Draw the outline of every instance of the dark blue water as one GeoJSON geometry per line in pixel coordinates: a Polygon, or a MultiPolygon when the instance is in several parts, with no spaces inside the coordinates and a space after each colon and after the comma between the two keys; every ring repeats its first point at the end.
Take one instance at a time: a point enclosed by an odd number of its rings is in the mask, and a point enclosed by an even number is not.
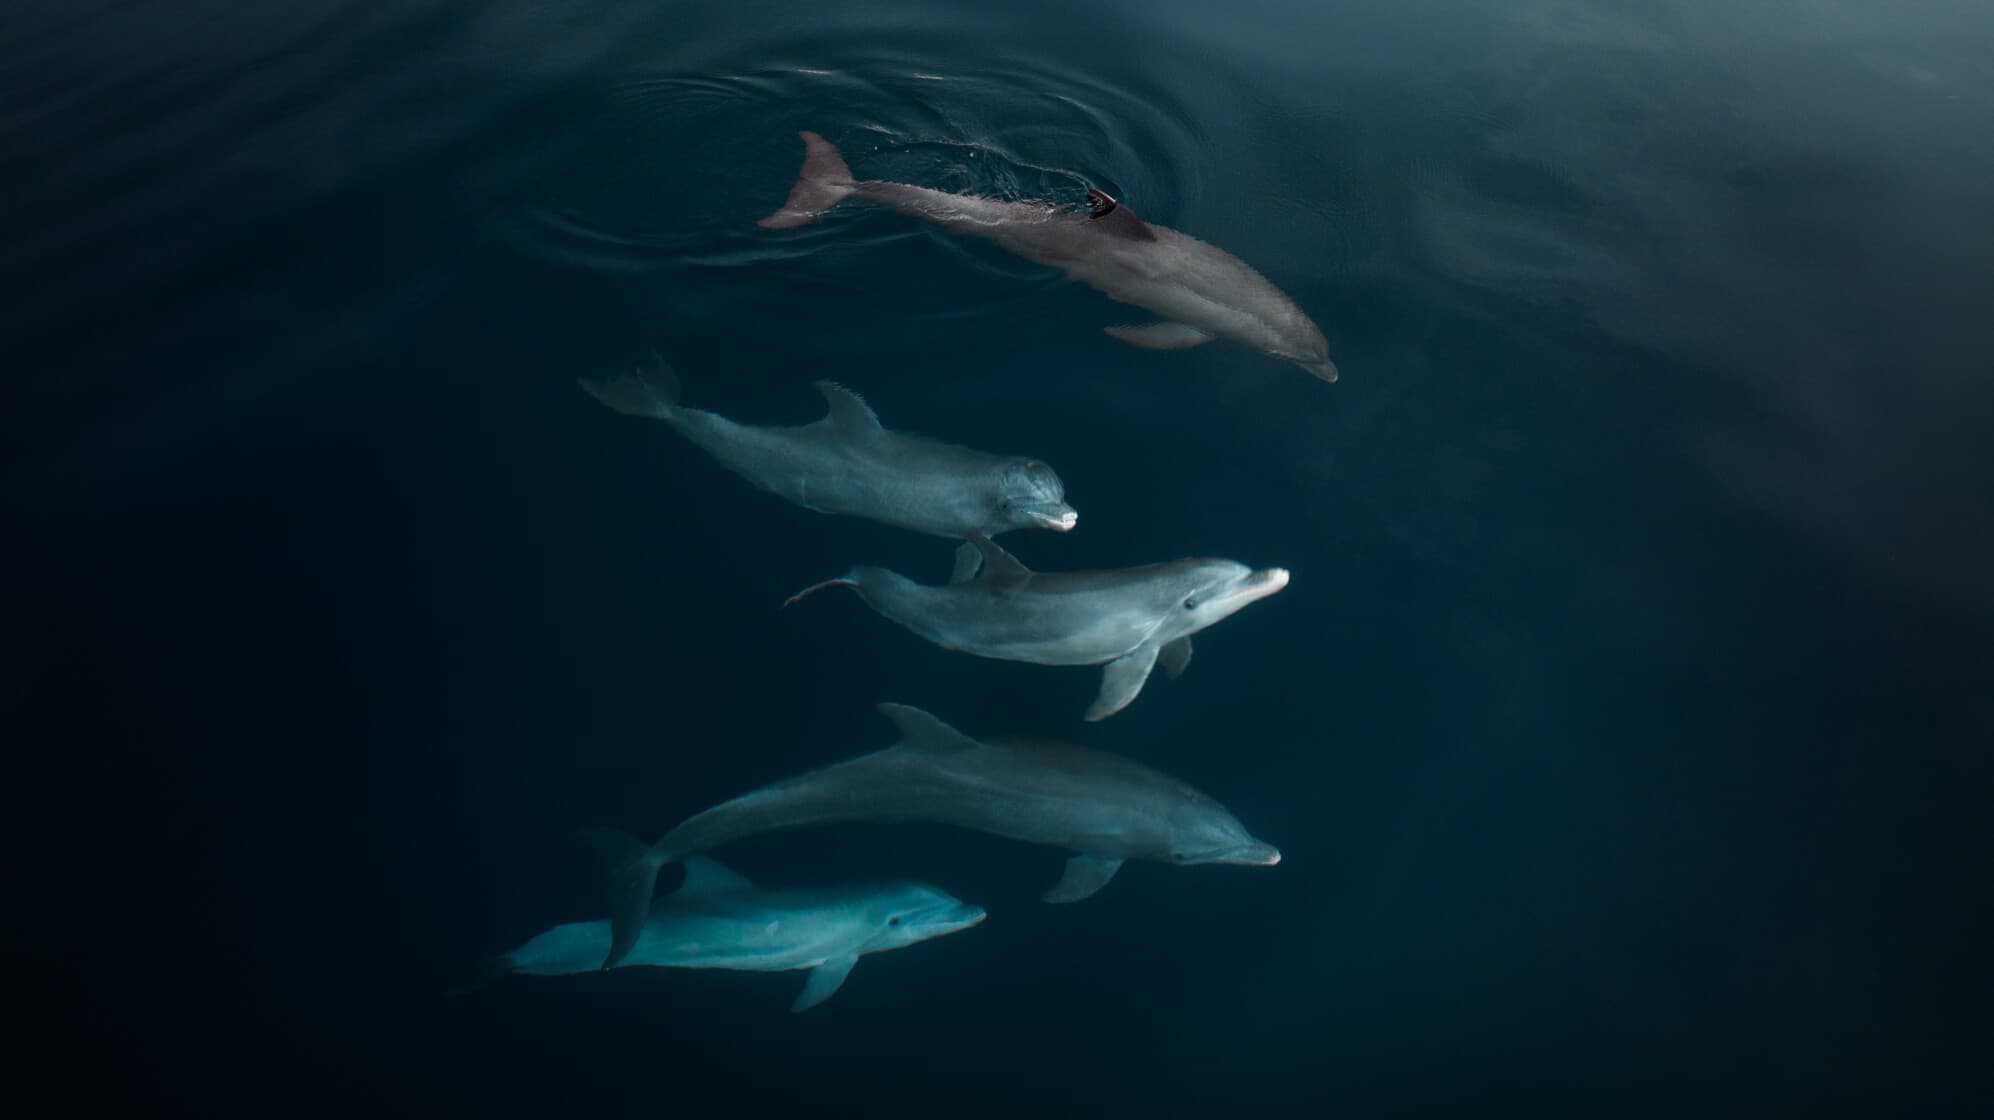
{"type": "Polygon", "coordinates": [[[0,15],[6,625],[8,958],[16,1116],[120,1103],[138,1114],[819,1115],[1550,1115],[1971,1114],[1988,1075],[1994,628],[1994,17],[1983,4],[1254,3],[253,3],[24,0],[0,15]],[[833,1001],[791,1017],[798,975],[635,971],[445,994],[484,956],[602,907],[573,829],[611,824],[647,835],[758,783],[892,741],[874,702],[913,702],[975,733],[1048,733],[1137,757],[1208,789],[1287,856],[1277,869],[1133,866],[1087,903],[1040,905],[1060,854],[942,828],[845,828],[762,839],[721,853],[755,879],[789,886],[915,876],[989,907],[977,930],[863,961],[833,1001]],[[662,428],[614,416],[575,388],[657,350],[678,366],[692,404],[763,423],[813,419],[816,377],[853,385],[896,427],[1055,463],[1083,520],[1074,534],[1014,539],[1026,563],[1061,570],[1211,553],[1294,570],[1293,586],[1200,637],[1196,666],[1100,726],[1078,722],[1098,676],[940,652],[840,596],[778,610],[791,591],[862,561],[940,579],[948,545],[797,509],[749,488],[662,428]],[[1151,354],[1100,333],[1142,316],[998,250],[859,204],[794,233],[754,228],[794,181],[799,127],[831,134],[863,175],[1076,204],[1087,185],[1252,262],[1320,323],[1344,378],[1332,386],[1230,344],[1151,354]]]}

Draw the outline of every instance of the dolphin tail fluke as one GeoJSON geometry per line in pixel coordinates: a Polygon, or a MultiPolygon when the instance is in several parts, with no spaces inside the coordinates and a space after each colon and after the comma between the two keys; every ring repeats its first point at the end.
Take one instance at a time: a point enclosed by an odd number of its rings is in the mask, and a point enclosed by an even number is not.
{"type": "Polygon", "coordinates": [[[466,996],[480,990],[499,978],[513,971],[513,959],[508,953],[486,958],[477,964],[454,985],[444,992],[445,997],[453,999],[466,996]]]}
{"type": "Polygon", "coordinates": [[[798,592],[787,599],[782,606],[786,608],[818,592],[829,588],[841,586],[857,587],[857,581],[849,576],[843,576],[817,583],[798,592]]]}
{"type": "Polygon", "coordinates": [[[578,382],[584,390],[608,407],[625,414],[660,419],[669,418],[680,397],[680,383],[672,368],[654,354],[652,365],[648,368],[606,379],[582,379],[578,382]]]}
{"type": "Polygon", "coordinates": [[[667,859],[654,848],[647,847],[627,833],[613,829],[591,829],[580,834],[580,838],[594,849],[604,869],[612,932],[611,946],[601,968],[608,969],[620,963],[636,945],[650,911],[657,874],[667,859]]]}
{"type": "Polygon", "coordinates": [[[785,229],[809,224],[856,190],[852,173],[838,149],[823,137],[811,131],[803,131],[801,135],[807,149],[798,181],[791,191],[783,208],[757,222],[762,228],[785,229]]]}

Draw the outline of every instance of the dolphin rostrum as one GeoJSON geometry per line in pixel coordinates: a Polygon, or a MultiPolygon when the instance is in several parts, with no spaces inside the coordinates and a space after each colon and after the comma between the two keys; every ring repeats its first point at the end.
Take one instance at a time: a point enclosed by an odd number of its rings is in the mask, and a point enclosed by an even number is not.
{"type": "Polygon", "coordinates": [[[603,968],[628,960],[639,945],[658,872],[663,865],[747,837],[780,830],[848,822],[939,822],[1075,852],[1058,883],[1043,896],[1047,902],[1078,901],[1100,889],[1129,857],[1177,862],[1273,865],[1281,858],[1276,848],[1256,839],[1219,803],[1188,785],[1123,757],[1051,741],[972,739],[918,708],[888,703],[878,707],[900,732],[897,745],[774,783],[696,814],[647,847],[617,829],[586,832],[607,868],[613,940],[603,968]]]}
{"type": "Polygon", "coordinates": [[[1062,481],[1047,464],[1031,458],[994,455],[886,430],[862,398],[831,381],[816,382],[830,409],[823,419],[799,427],[752,427],[678,403],[679,385],[673,370],[661,363],[648,370],[604,380],[581,380],[584,390],[621,413],[663,420],[724,465],[761,488],[815,511],[853,515],[920,532],[956,539],[1026,528],[1072,529],[1078,518],[1065,500],[1062,481]]]}
{"type": "Polygon", "coordinates": [[[946,586],[923,585],[885,568],[860,567],[796,593],[785,606],[830,586],[851,586],[872,609],[941,647],[996,659],[1051,665],[1106,665],[1100,692],[1084,718],[1094,722],[1115,714],[1135,699],[1159,661],[1173,680],[1186,669],[1193,653],[1189,636],[1286,587],[1290,577],[1284,568],[1253,569],[1230,559],[1193,558],[1125,569],[1049,573],[1033,572],[986,537],[974,537],[959,547],[954,576],[946,586]]]}
{"type": "MultiPolygon", "coordinates": [[[[620,965],[767,971],[809,970],[809,977],[791,1009],[800,1012],[826,1000],[840,987],[860,955],[899,948],[975,926],[987,916],[982,908],[962,902],[936,887],[909,882],[821,889],[765,890],[709,858],[695,855],[685,859],[686,877],[680,889],[650,909],[620,965]]],[[[610,921],[567,923],[541,933],[495,962],[497,970],[533,975],[566,975],[599,970],[612,942],[610,921]]]]}
{"type": "Polygon", "coordinates": [[[782,208],[758,222],[763,228],[784,229],[808,224],[852,194],[938,224],[953,233],[982,236],[1025,258],[1061,270],[1120,302],[1150,310],[1163,318],[1156,323],[1106,327],[1107,334],[1136,346],[1159,350],[1184,349],[1221,337],[1297,365],[1327,382],[1338,380],[1323,334],[1294,301],[1246,263],[1215,247],[1171,229],[1147,223],[1103,191],[1088,190],[1089,212],[1084,214],[1042,201],[1013,202],[941,191],[893,181],[856,179],[837,148],[816,132],[803,131],[806,153],[799,179],[782,208]]]}

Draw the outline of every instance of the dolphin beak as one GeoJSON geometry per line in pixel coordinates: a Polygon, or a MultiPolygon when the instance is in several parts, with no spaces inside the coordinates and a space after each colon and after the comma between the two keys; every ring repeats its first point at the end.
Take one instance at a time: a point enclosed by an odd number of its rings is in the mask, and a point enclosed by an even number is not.
{"type": "Polygon", "coordinates": [[[1297,363],[1303,368],[1310,373],[1326,382],[1333,383],[1338,380],[1339,372],[1335,364],[1327,359],[1318,361],[1297,363]]]}
{"type": "Polygon", "coordinates": [[[1270,595],[1281,590],[1287,586],[1290,580],[1290,572],[1283,568],[1270,568],[1253,573],[1247,580],[1248,586],[1260,592],[1261,595],[1270,595]]]}
{"type": "Polygon", "coordinates": [[[1029,515],[1043,527],[1062,532],[1071,531],[1077,524],[1077,512],[1070,507],[1062,506],[1057,514],[1050,514],[1034,512],[1029,515]]]}
{"type": "Polygon", "coordinates": [[[1244,865],[1265,866],[1273,866],[1279,864],[1282,857],[1278,849],[1263,842],[1255,841],[1241,849],[1227,862],[1244,865]]]}

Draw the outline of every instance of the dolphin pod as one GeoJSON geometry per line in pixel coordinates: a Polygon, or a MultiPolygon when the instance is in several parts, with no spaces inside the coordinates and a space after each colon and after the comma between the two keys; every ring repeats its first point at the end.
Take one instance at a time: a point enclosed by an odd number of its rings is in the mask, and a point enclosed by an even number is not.
{"type": "Polygon", "coordinates": [[[1239,258],[1177,231],[1145,222],[1103,191],[1089,189],[1087,214],[1067,210],[1042,202],[1017,202],[949,193],[899,182],[856,179],[839,150],[816,132],[803,131],[806,153],[799,178],[782,208],[759,221],[764,228],[786,229],[811,223],[846,198],[855,196],[934,223],[953,233],[983,237],[1024,258],[1059,269],[1117,301],[1151,311],[1163,318],[1148,324],[1104,328],[1110,336],[1140,347],[1159,350],[1185,349],[1220,337],[1297,365],[1327,382],[1339,376],[1318,326],[1285,294],[1239,258]]]}
{"type": "Polygon", "coordinates": [[[601,829],[587,833],[606,866],[613,935],[602,967],[615,967],[632,953],[645,929],[657,876],[662,866],[752,835],[840,823],[931,822],[1074,851],[1059,882],[1042,897],[1049,902],[1074,902],[1096,893],[1129,858],[1196,864],[1278,864],[1279,850],[1252,837],[1224,806],[1182,782],[1123,757],[1051,741],[972,739],[921,709],[889,703],[878,707],[900,732],[897,745],[777,782],[696,814],[647,847],[620,831],[601,829]]]}
{"type": "MultiPolygon", "coordinates": [[[[951,934],[982,922],[985,911],[936,887],[911,882],[784,889],[761,888],[703,854],[746,837],[841,823],[934,822],[1070,852],[1059,880],[1040,896],[1052,904],[1079,901],[1101,890],[1127,861],[1274,866],[1282,853],[1253,835],[1222,805],[1190,785],[1127,758],[1056,741],[968,736],[917,707],[879,704],[899,734],[893,745],[774,782],[696,813],[649,845],[615,828],[583,832],[603,866],[610,918],[553,926],[493,962],[498,971],[543,977],[638,966],[808,972],[792,1011],[816,1006],[838,990],[860,956],[951,934]],[[685,868],[677,891],[654,899],[657,877],[668,863],[685,868]]],[[[579,384],[615,412],[659,421],[752,485],[813,511],[857,517],[959,543],[948,583],[928,586],[885,568],[859,566],[792,595],[789,604],[829,587],[850,587],[873,610],[940,648],[1046,666],[1103,666],[1101,688],[1083,718],[1098,722],[1130,705],[1159,664],[1174,679],[1190,664],[1192,635],[1287,587],[1288,570],[1199,557],[1100,571],[1031,571],[991,538],[1018,530],[1072,531],[1078,520],[1059,475],[1039,459],[988,453],[890,430],[855,392],[827,380],[814,383],[828,408],[821,420],[794,427],[756,427],[682,404],[678,376],[660,361],[650,369],[579,384]]],[[[1238,258],[1179,232],[1147,223],[1103,192],[1090,190],[1087,212],[936,191],[906,183],[857,179],[833,144],[805,131],[806,160],[785,204],[758,224],[774,230],[803,226],[853,196],[996,243],[1161,317],[1149,325],[1106,327],[1113,337],[1149,349],[1181,349],[1221,337],[1295,364],[1328,382],[1338,378],[1321,333],[1293,301],[1238,258]]]]}

